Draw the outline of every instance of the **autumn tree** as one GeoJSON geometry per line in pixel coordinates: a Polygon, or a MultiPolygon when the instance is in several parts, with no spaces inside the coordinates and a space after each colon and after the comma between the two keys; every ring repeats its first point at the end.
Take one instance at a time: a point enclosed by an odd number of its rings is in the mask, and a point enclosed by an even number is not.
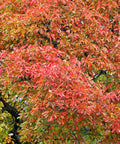
{"type": "Polygon", "coordinates": [[[86,0],[16,0],[2,0],[0,3],[0,47],[1,51],[0,58],[0,101],[1,113],[0,129],[2,137],[0,142],[9,143],[38,143],[42,142],[73,143],[85,143],[89,142],[104,143],[120,143],[120,84],[119,80],[120,74],[120,41],[119,36],[120,32],[119,27],[119,5],[118,0],[86,0]]]}

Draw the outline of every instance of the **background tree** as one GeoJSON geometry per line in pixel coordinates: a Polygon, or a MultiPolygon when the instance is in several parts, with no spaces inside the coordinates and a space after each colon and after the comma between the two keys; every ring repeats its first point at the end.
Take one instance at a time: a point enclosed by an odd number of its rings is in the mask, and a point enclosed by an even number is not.
{"type": "Polygon", "coordinates": [[[119,48],[120,44],[119,37],[119,5],[117,0],[95,1],[97,0],[48,0],[9,0],[5,1],[3,0],[0,4],[0,46],[1,50],[0,59],[0,71],[1,77],[0,81],[1,121],[0,127],[2,136],[1,141],[7,143],[14,141],[14,143],[23,143],[27,142],[32,143],[46,142],[50,141],[78,143],[82,142],[91,141],[99,143],[103,143],[107,142],[112,143],[119,143],[120,125],[120,84],[119,80],[120,74],[120,55],[119,48]]]}

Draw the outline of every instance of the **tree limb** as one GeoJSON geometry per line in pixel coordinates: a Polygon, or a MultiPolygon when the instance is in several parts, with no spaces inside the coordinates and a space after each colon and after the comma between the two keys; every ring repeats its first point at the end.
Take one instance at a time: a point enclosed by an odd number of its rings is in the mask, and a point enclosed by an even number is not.
{"type": "Polygon", "coordinates": [[[2,95],[0,91],[0,101],[3,103],[4,107],[2,108],[2,112],[6,111],[11,114],[14,118],[15,119],[14,122],[14,127],[10,133],[14,134],[11,136],[14,140],[15,144],[21,144],[19,135],[17,131],[20,127],[19,128],[20,122],[20,121],[18,117],[19,117],[19,112],[16,108],[9,105],[10,104],[6,102],[1,96],[2,95]]]}

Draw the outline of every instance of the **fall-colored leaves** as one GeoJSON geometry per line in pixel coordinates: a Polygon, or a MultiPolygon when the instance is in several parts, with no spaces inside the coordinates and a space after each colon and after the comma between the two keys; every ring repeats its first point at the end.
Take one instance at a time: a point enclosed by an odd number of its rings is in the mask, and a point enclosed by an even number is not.
{"type": "Polygon", "coordinates": [[[86,1],[72,0],[36,0],[27,0],[17,1],[9,0],[0,4],[0,18],[0,49],[2,49],[0,56],[0,83],[1,87],[0,89],[3,94],[3,97],[9,101],[13,105],[19,109],[20,113],[20,118],[24,121],[21,125],[20,136],[21,134],[21,139],[30,142],[42,142],[51,139],[51,141],[57,139],[62,141],[67,140],[73,140],[78,142],[85,141],[85,136],[82,136],[81,130],[87,127],[87,131],[91,131],[95,136],[102,135],[98,142],[111,139],[114,135],[113,141],[119,141],[120,125],[120,103],[119,88],[120,66],[119,32],[118,21],[119,16],[118,11],[118,4],[116,0],[110,1],[109,0],[103,1],[90,0],[86,1]],[[58,136],[60,132],[62,134],[58,136]]]}

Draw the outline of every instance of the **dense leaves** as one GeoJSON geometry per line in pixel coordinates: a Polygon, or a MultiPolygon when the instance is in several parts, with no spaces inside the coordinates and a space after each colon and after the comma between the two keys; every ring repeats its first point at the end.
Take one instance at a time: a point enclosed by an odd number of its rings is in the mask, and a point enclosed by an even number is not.
{"type": "MultiPolygon", "coordinates": [[[[92,142],[103,143],[107,142],[114,143],[119,143],[120,129],[120,84],[119,80],[120,74],[120,58],[119,23],[119,8],[117,0],[109,0],[103,1],[89,0],[87,1],[81,0],[22,0],[8,0],[0,3],[0,47],[1,51],[0,58],[0,86],[1,93],[0,100],[2,103],[0,106],[4,105],[3,100],[4,100],[18,111],[17,119],[20,119],[19,123],[21,127],[16,129],[19,131],[21,143],[27,142],[34,143],[55,141],[60,142],[89,142],[89,138],[92,142]]],[[[8,135],[9,129],[3,137],[7,136],[7,138],[12,141],[8,135]]]]}

